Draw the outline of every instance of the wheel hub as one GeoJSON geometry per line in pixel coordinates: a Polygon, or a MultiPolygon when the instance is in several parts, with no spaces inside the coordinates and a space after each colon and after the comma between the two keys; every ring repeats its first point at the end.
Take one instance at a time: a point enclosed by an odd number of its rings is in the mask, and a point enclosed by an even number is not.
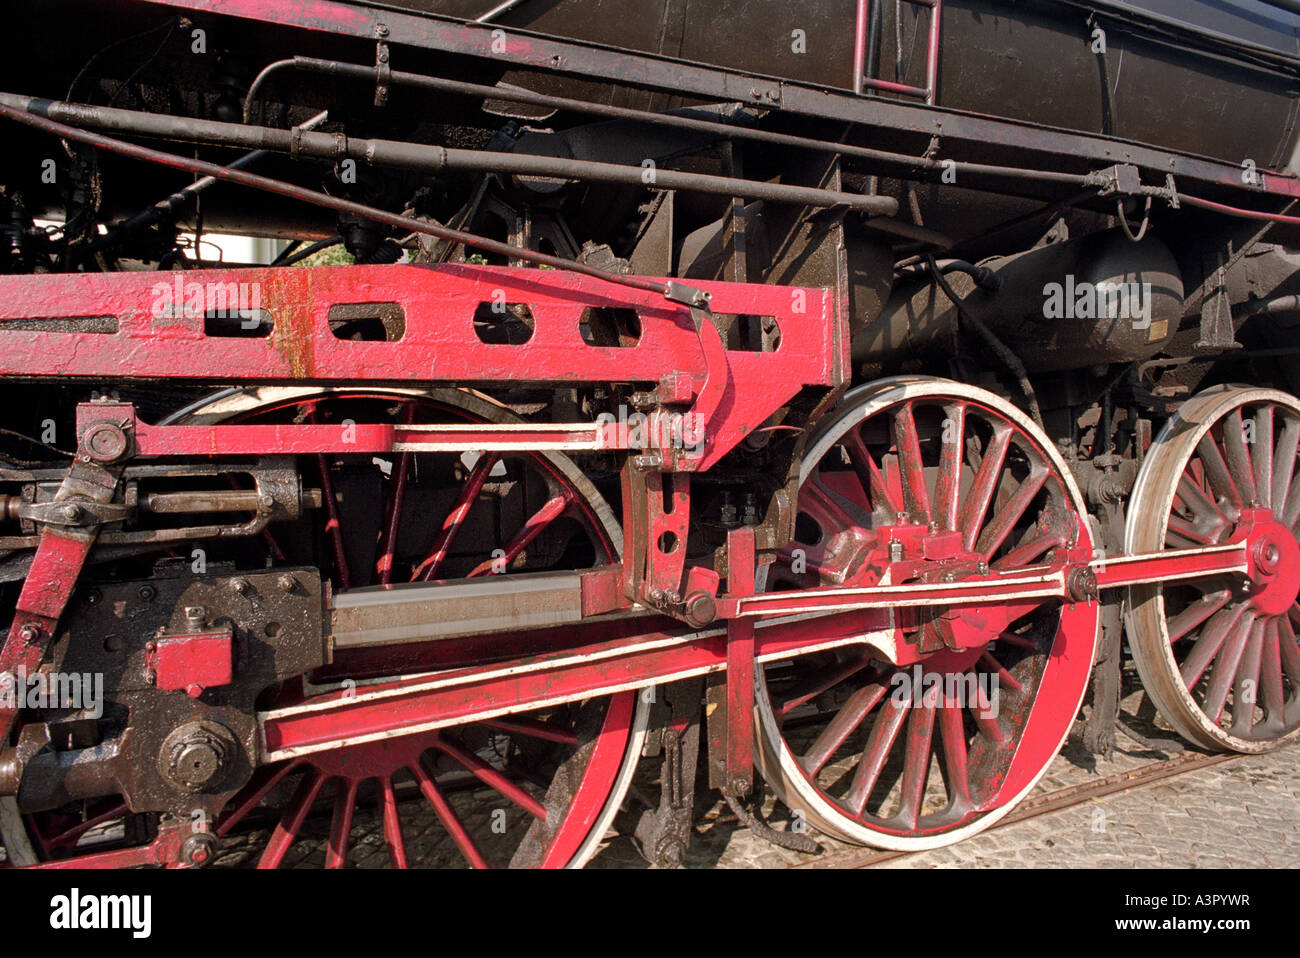
{"type": "Polygon", "coordinates": [[[1268,509],[1254,509],[1243,512],[1243,523],[1248,529],[1246,536],[1248,542],[1250,605],[1264,615],[1277,615],[1286,611],[1295,601],[1300,589],[1300,544],[1288,528],[1276,519],[1268,509]]]}

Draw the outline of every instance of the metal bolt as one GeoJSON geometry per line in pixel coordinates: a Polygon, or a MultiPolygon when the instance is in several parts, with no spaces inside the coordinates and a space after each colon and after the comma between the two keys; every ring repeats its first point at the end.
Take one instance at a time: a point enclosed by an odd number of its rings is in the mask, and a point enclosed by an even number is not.
{"type": "Polygon", "coordinates": [[[891,562],[898,562],[902,561],[904,553],[902,543],[896,539],[891,539],[889,543],[889,557],[891,562]]]}
{"type": "Polygon", "coordinates": [[[188,623],[192,625],[201,625],[206,617],[206,609],[201,606],[196,606],[192,607],[186,607],[184,611],[184,616],[188,623]]]}
{"type": "Polygon", "coordinates": [[[657,864],[662,868],[674,868],[681,867],[685,861],[685,849],[680,841],[670,838],[665,838],[660,843],[657,850],[657,864]]]}
{"type": "Polygon", "coordinates": [[[137,591],[137,594],[140,599],[147,602],[152,600],[157,596],[157,591],[155,587],[147,583],[140,586],[137,591]]]}
{"type": "Polygon", "coordinates": [[[33,644],[40,640],[42,630],[38,626],[31,624],[27,624],[22,627],[19,632],[19,636],[22,641],[27,644],[33,644]]]}
{"type": "Polygon", "coordinates": [[[238,595],[247,595],[251,591],[252,587],[248,579],[241,577],[235,577],[231,582],[231,587],[238,595]]]}
{"type": "Polygon", "coordinates": [[[93,424],[86,430],[81,441],[81,447],[83,454],[92,459],[102,463],[112,462],[126,455],[129,447],[129,443],[122,427],[115,423],[102,421],[93,424]]]}
{"type": "Polygon", "coordinates": [[[182,844],[179,857],[182,863],[198,866],[204,865],[211,861],[216,849],[216,838],[207,832],[190,835],[182,844]]]}
{"type": "Polygon", "coordinates": [[[374,28],[375,36],[382,38],[389,36],[390,31],[386,24],[381,23],[377,23],[374,28]]]}
{"type": "Polygon", "coordinates": [[[102,592],[97,588],[91,588],[85,595],[85,600],[87,604],[93,605],[99,603],[102,599],[102,592]]]}
{"type": "Polygon", "coordinates": [[[157,642],[151,639],[145,643],[145,648],[147,652],[155,652],[157,648],[157,642]]]}
{"type": "Polygon", "coordinates": [[[713,597],[706,593],[698,592],[688,597],[685,611],[688,618],[695,624],[704,625],[713,621],[716,617],[716,603],[713,597]]]}
{"type": "Polygon", "coordinates": [[[989,573],[990,567],[987,562],[982,561],[977,564],[977,572],[981,575],[986,575],[989,573]]]}
{"type": "Polygon", "coordinates": [[[283,574],[278,577],[276,581],[278,587],[282,592],[291,593],[297,588],[298,584],[296,578],[288,574],[283,574]]]}
{"type": "Polygon", "coordinates": [[[61,508],[60,512],[64,519],[70,522],[78,522],[83,516],[83,511],[81,507],[75,504],[67,504],[61,508]]]}
{"type": "Polygon", "coordinates": [[[738,523],[738,511],[736,507],[732,502],[730,492],[723,491],[722,496],[720,512],[720,519],[722,524],[728,528],[734,528],[738,523]]]}

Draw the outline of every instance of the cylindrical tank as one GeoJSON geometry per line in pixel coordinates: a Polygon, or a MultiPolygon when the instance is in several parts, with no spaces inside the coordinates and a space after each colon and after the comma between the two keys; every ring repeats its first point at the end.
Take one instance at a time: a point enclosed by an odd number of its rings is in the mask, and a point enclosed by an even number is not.
{"type": "MultiPolygon", "coordinates": [[[[1182,151],[1276,168],[1289,164],[1296,138],[1293,106],[1300,53],[1300,16],[1261,0],[1189,4],[1184,0],[1137,0],[1133,2],[1038,0],[943,0],[936,103],[944,107],[1115,136],[1182,151]]],[[[497,18],[504,25],[837,88],[852,86],[856,0],[791,3],[786,0],[716,0],[686,4],[673,0],[565,0],[561,4],[530,0],[497,18]]],[[[925,86],[929,7],[900,0],[872,0],[870,63],[877,78],[925,86]]],[[[469,17],[482,14],[482,0],[406,0],[406,4],[439,13],[469,17]]]]}

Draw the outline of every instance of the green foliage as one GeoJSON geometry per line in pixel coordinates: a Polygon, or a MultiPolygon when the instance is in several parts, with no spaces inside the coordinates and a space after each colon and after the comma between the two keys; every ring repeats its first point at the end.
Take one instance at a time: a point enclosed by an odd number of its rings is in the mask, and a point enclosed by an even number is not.
{"type": "Polygon", "coordinates": [[[348,252],[343,244],[340,243],[318,251],[295,264],[299,266],[311,267],[341,265],[355,265],[355,258],[348,252]]]}

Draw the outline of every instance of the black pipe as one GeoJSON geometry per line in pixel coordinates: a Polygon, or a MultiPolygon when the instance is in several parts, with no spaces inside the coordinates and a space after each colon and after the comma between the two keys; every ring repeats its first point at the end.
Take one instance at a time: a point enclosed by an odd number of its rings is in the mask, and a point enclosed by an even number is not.
{"type": "MultiPolygon", "coordinates": [[[[204,191],[218,181],[213,177],[204,177],[112,227],[94,241],[89,248],[90,252],[97,252],[113,245],[125,235],[157,222],[177,212],[204,191]]],[[[228,165],[230,169],[243,170],[271,154],[265,150],[256,150],[245,154],[228,165]]],[[[323,111],[301,125],[305,129],[313,129],[327,118],[329,111],[323,111]]]]}
{"type": "Polygon", "coordinates": [[[618,285],[656,293],[672,301],[696,308],[706,308],[710,294],[678,281],[662,282],[608,272],[583,264],[501,242],[423,220],[397,214],[274,179],[140,146],[87,131],[0,104],[0,116],[43,131],[60,138],[83,143],[136,159],[247,186],[394,227],[473,247],[495,254],[594,277],[618,285]]]}
{"type": "Polygon", "coordinates": [[[891,198],[701,174],[545,156],[460,149],[380,139],[354,139],[341,134],[315,133],[298,128],[286,130],[67,103],[0,93],[2,106],[78,127],[86,127],[234,147],[274,151],[336,162],[348,158],[371,165],[434,172],[459,170],[595,181],[663,189],[671,189],[828,208],[840,206],[874,216],[892,216],[898,211],[897,201],[891,198]]]}
{"type": "MultiPolygon", "coordinates": [[[[936,172],[945,169],[944,161],[927,157],[909,155],[753,128],[722,121],[601,104],[514,88],[504,88],[393,70],[385,79],[388,84],[470,96],[501,100],[696,131],[728,138],[743,139],[778,146],[839,155],[924,172],[936,172]]],[[[376,79],[375,67],[300,56],[273,62],[262,70],[251,86],[245,102],[244,115],[247,123],[254,97],[267,77],[277,71],[289,68],[371,81],[376,79]]],[[[954,164],[947,168],[962,176],[1033,180],[1079,186],[1094,185],[1087,175],[949,161],[954,164]]]]}

